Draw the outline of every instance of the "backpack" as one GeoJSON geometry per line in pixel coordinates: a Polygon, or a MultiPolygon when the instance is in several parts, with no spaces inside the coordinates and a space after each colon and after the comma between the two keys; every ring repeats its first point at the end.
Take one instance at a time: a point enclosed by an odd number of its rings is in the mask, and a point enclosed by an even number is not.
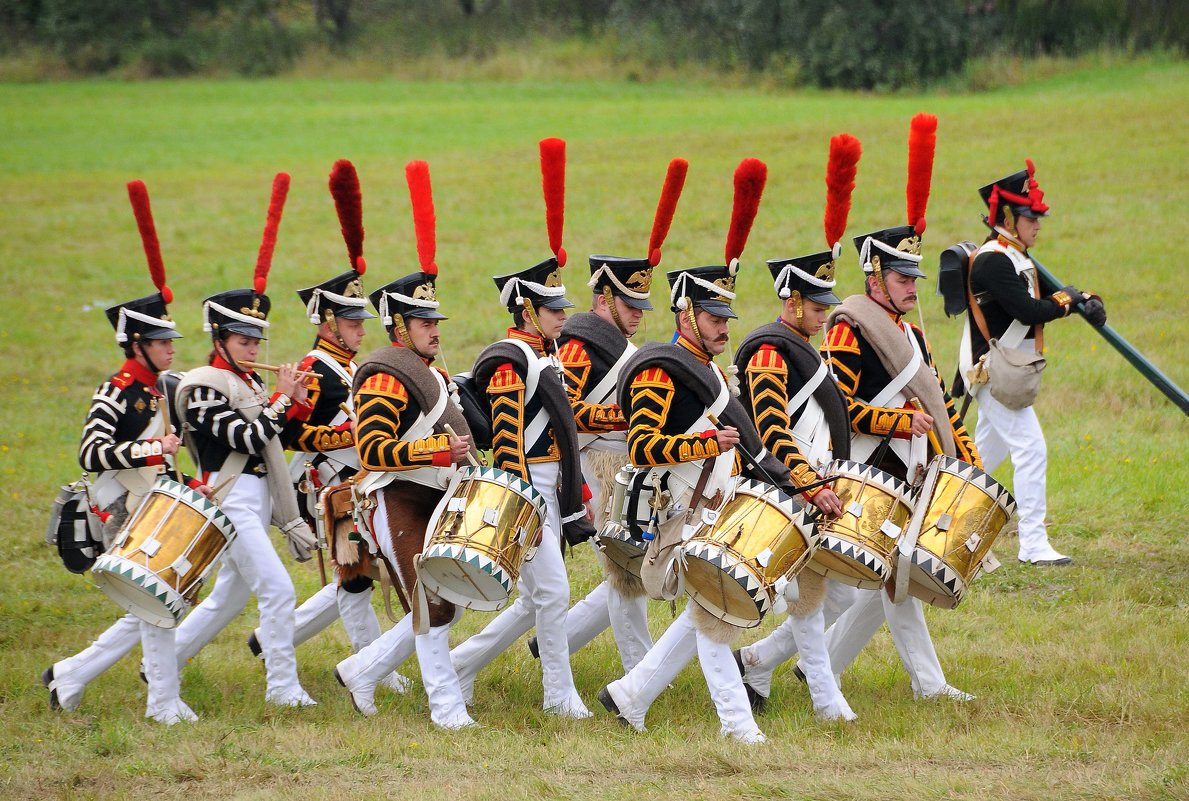
{"type": "Polygon", "coordinates": [[[477,387],[472,372],[465,372],[450,377],[456,387],[463,414],[471,433],[473,443],[476,449],[489,452],[492,446],[492,428],[490,404],[486,395],[485,387],[477,387]]]}
{"type": "Polygon", "coordinates": [[[46,544],[55,546],[64,565],[71,573],[81,574],[87,572],[98,558],[106,550],[103,534],[104,528],[98,516],[92,509],[88,492],[90,485],[85,476],[82,480],[62,487],[52,504],[50,518],[45,534],[46,544]]]}
{"type": "Polygon", "coordinates": [[[969,272],[973,257],[979,246],[969,241],[961,241],[941,253],[938,277],[938,293],[943,296],[945,313],[951,317],[961,314],[968,309],[969,283],[969,272]]]}

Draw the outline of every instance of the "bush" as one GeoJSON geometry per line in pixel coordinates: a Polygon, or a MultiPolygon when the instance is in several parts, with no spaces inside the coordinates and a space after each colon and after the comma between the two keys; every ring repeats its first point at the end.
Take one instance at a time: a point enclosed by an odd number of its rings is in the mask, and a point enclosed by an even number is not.
{"type": "Polygon", "coordinates": [[[807,78],[818,86],[857,89],[891,89],[920,86],[962,68],[967,55],[965,16],[951,0],[922,0],[909,4],[879,0],[855,0],[845,6],[833,6],[820,20],[801,56],[807,78]]]}
{"type": "Polygon", "coordinates": [[[291,65],[301,50],[301,38],[274,20],[250,14],[240,14],[234,23],[222,31],[219,41],[220,64],[239,74],[253,77],[275,75],[291,65]]]}

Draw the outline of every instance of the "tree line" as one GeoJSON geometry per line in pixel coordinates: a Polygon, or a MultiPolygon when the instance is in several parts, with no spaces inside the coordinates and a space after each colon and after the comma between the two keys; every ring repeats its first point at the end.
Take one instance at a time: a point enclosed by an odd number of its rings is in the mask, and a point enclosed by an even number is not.
{"type": "Polygon", "coordinates": [[[753,0],[0,0],[0,55],[36,51],[81,75],[102,74],[134,66],[138,75],[159,76],[220,72],[260,75],[282,72],[312,48],[321,48],[334,57],[416,58],[429,53],[479,60],[494,47],[532,47],[543,38],[581,40],[604,56],[646,65],[704,64],[712,68],[775,74],[792,83],[831,88],[881,90],[922,86],[961,70],[970,58],[1001,53],[1020,57],[1071,56],[1094,49],[1165,50],[1182,57],[1189,47],[1189,32],[1179,0],[753,0]]]}

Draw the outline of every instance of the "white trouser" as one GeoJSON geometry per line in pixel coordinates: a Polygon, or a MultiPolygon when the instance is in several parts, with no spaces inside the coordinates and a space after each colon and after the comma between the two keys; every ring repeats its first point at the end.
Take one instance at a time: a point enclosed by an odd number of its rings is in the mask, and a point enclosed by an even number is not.
{"type": "Polygon", "coordinates": [[[326,585],[300,605],[295,612],[294,645],[299,646],[341,618],[354,653],[380,636],[380,622],[371,604],[372,592],[371,586],[361,592],[347,592],[335,582],[326,585]]]}
{"type": "MultiPolygon", "coordinates": [[[[581,649],[609,626],[613,634],[625,673],[635,666],[653,644],[647,623],[647,601],[646,597],[626,598],[605,580],[570,609],[566,619],[566,630],[571,654],[581,649]]],[[[597,516],[609,499],[605,498],[601,484],[595,477],[593,468],[589,466],[588,452],[582,452],[582,465],[592,497],[590,503],[597,516]]],[[[591,543],[597,556],[599,549],[593,539],[591,543]]]]}
{"type": "MultiPolygon", "coordinates": [[[[431,628],[426,635],[414,636],[411,613],[406,615],[393,627],[379,635],[352,656],[339,662],[335,670],[351,692],[367,696],[374,692],[375,686],[387,677],[417,650],[424,684],[430,701],[431,719],[439,725],[455,728],[471,719],[465,715],[465,703],[449,655],[448,637],[449,629],[461,616],[460,608],[451,624],[431,628]]],[[[373,530],[388,531],[387,506],[382,497],[383,488],[373,517],[373,530]]],[[[390,536],[379,537],[382,553],[393,565],[397,560],[390,536]]]]}
{"type": "Polygon", "coordinates": [[[64,708],[73,709],[77,707],[86,686],[132,650],[139,641],[142,645],[145,676],[149,686],[146,715],[152,717],[172,708],[180,702],[178,678],[174,648],[175,631],[154,626],[128,613],[103,632],[88,648],[73,656],[55,663],[52,689],[56,690],[59,702],[64,708]]]}
{"type": "Polygon", "coordinates": [[[830,662],[835,673],[840,674],[849,666],[886,620],[895,645],[906,670],[909,674],[914,695],[931,696],[946,687],[946,680],[933,645],[924,616],[922,603],[912,596],[900,604],[892,603],[883,588],[862,591],[858,600],[835,623],[827,633],[827,639],[830,662]]]}
{"type": "Polygon", "coordinates": [[[644,731],[644,719],[651,704],[697,654],[713,702],[719,717],[722,735],[744,738],[760,735],[729,645],[711,640],[696,629],[693,621],[692,602],[687,600],[686,607],[661,636],[640,662],[623,677],[608,685],[607,689],[625,719],[637,730],[644,731]]]}
{"type": "Polygon", "coordinates": [[[568,640],[565,631],[565,622],[569,599],[569,584],[561,548],[561,529],[557,485],[561,469],[558,461],[529,464],[530,482],[545,500],[546,513],[540,545],[533,559],[522,566],[516,599],[481,631],[454,648],[450,657],[458,675],[464,696],[469,700],[473,695],[473,683],[478,672],[535,625],[544,686],[544,708],[568,706],[578,700],[570,665],[568,640]]]}
{"type": "Polygon", "coordinates": [[[1018,513],[1019,560],[1054,558],[1045,525],[1047,450],[1045,439],[1033,406],[1018,410],[1010,410],[992,397],[988,388],[978,393],[979,412],[975,432],[975,443],[987,472],[992,473],[1009,457],[1013,466],[1012,492],[1016,500],[1018,513]]]}
{"type": "MultiPolygon", "coordinates": [[[[224,554],[222,566],[209,596],[193,610],[177,630],[178,665],[183,665],[233,619],[246,605],[250,595],[256,594],[259,610],[259,637],[266,667],[267,699],[279,699],[303,691],[298,680],[293,638],[295,603],[295,588],[268,535],[271,504],[267,481],[261,477],[245,474],[238,478],[220,507],[235,527],[237,535],[224,554]]],[[[217,485],[216,474],[208,480],[217,485]]]]}
{"type": "Polygon", "coordinates": [[[647,597],[626,598],[606,581],[602,581],[584,598],[572,606],[566,616],[566,630],[571,654],[581,649],[609,626],[611,627],[625,673],[631,670],[652,646],[652,640],[647,623],[647,597]]]}
{"type": "Polygon", "coordinates": [[[826,648],[825,630],[859,599],[859,589],[833,580],[827,580],[825,600],[817,612],[799,620],[790,615],[766,637],[740,650],[745,672],[744,681],[763,697],[770,696],[773,672],[779,666],[800,652],[808,656],[810,649],[820,649],[802,665],[815,707],[828,706],[835,696],[827,690],[830,683],[837,689],[837,685],[826,648]],[[823,666],[829,676],[817,675],[810,681],[811,672],[818,673],[823,666]],[[820,688],[821,696],[815,695],[815,686],[820,688]],[[815,627],[821,625],[820,633],[815,627]]]}

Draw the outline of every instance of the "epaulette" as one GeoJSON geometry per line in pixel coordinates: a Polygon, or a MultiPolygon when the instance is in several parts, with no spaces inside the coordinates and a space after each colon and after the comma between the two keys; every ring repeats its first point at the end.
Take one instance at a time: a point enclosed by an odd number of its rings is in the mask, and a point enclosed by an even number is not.
{"type": "Polygon", "coordinates": [[[492,376],[487,389],[492,392],[507,392],[524,389],[525,385],[523,381],[513,368],[513,366],[510,362],[502,365],[496,370],[492,376]]]}
{"type": "Polygon", "coordinates": [[[377,372],[365,380],[360,388],[360,393],[382,395],[401,400],[407,400],[408,396],[407,390],[402,383],[390,374],[377,372]]]}
{"type": "Polygon", "coordinates": [[[858,342],[854,332],[849,323],[840,321],[830,328],[825,337],[825,341],[830,350],[841,350],[859,353],[858,342]]]}
{"type": "Polygon", "coordinates": [[[632,383],[633,386],[638,385],[650,385],[662,387],[670,387],[674,386],[673,382],[669,375],[660,367],[651,367],[645,369],[636,376],[632,383]]]}
{"type": "Polygon", "coordinates": [[[558,356],[563,365],[579,367],[591,365],[591,360],[585,348],[585,343],[579,340],[573,339],[564,344],[560,350],[558,356]]]}
{"type": "Polygon", "coordinates": [[[136,381],[130,372],[124,371],[120,371],[112,376],[109,380],[111,384],[122,390],[127,388],[136,381]]]}
{"type": "Polygon", "coordinates": [[[316,358],[313,354],[308,354],[299,365],[298,369],[304,371],[308,371],[314,366],[315,362],[320,362],[321,360],[316,358]]]}
{"type": "Polygon", "coordinates": [[[746,369],[750,370],[787,373],[787,365],[779,352],[772,344],[764,344],[759,347],[748,362],[746,369]]]}

